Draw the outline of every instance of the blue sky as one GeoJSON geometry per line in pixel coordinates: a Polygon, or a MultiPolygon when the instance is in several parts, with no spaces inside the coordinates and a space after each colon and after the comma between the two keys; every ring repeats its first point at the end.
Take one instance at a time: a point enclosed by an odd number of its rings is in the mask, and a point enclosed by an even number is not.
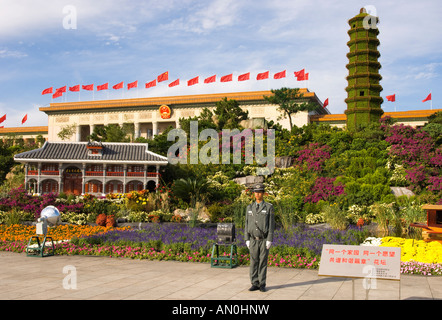
{"type": "Polygon", "coordinates": [[[165,0],[139,1],[117,0],[0,0],[0,117],[7,113],[7,120],[1,124],[7,127],[21,126],[21,118],[28,113],[28,120],[23,126],[47,125],[47,115],[37,109],[51,104],[51,95],[40,95],[44,88],[92,84],[99,85],[109,82],[109,87],[122,81],[126,84],[138,80],[138,89],[109,90],[91,93],[83,90],[79,94],[71,92],[53,102],[96,100],[138,97],[149,97],[266,90],[284,87],[306,87],[315,92],[321,101],[329,98],[329,111],[334,114],[345,111],[347,64],[348,19],[358,14],[361,7],[369,6],[379,17],[381,69],[384,102],[382,106],[384,111],[430,109],[430,102],[421,102],[432,91],[433,109],[442,108],[442,31],[442,4],[438,0],[402,1],[371,1],[271,0],[165,0]],[[270,76],[282,70],[288,70],[285,79],[256,81],[256,73],[270,71],[270,76]],[[143,85],[169,70],[169,81],[146,90],[143,85]],[[297,82],[292,72],[302,69],[309,73],[309,81],[297,82]],[[251,72],[251,81],[237,82],[237,75],[251,72]],[[234,82],[220,83],[219,77],[233,73],[234,82]],[[217,74],[217,83],[204,84],[203,79],[217,74]],[[187,80],[200,76],[200,84],[188,87],[187,80]],[[166,85],[179,77],[181,85],[173,88],[166,85]],[[396,94],[396,103],[386,101],[385,95],[396,94]]]}

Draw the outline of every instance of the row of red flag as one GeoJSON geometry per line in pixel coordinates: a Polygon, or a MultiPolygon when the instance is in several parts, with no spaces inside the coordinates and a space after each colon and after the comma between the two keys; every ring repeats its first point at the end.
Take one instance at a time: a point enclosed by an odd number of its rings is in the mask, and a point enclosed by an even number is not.
{"type": "MultiPolygon", "coordinates": [[[[49,94],[53,94],[52,97],[57,98],[63,95],[68,90],[72,92],[80,92],[80,85],[76,85],[72,87],[64,86],[54,90],[53,87],[48,88],[42,91],[42,95],[49,94]]],[[[169,80],[169,72],[164,72],[155,79],[144,84],[146,89],[154,87],[159,83],[169,80]]],[[[301,71],[293,72],[298,81],[306,81],[309,77],[309,73],[305,73],[305,69],[299,70],[301,71]]],[[[269,71],[257,74],[256,80],[261,80],[270,79],[269,71]]],[[[220,82],[223,83],[233,81],[233,73],[220,77],[220,82]]],[[[250,80],[250,72],[238,75],[238,81],[245,81],[250,80]]],[[[286,77],[286,70],[273,74],[273,79],[281,79],[286,77]]],[[[101,85],[96,86],[96,91],[107,90],[109,89],[109,82],[101,85]]],[[[191,86],[199,83],[199,76],[198,76],[187,81],[187,85],[191,86]]],[[[216,75],[214,75],[204,79],[205,84],[216,82],[216,75]]],[[[94,84],[87,85],[82,85],[81,90],[94,91],[94,84]]],[[[138,80],[127,84],[127,89],[138,88],[138,80]]],[[[170,87],[174,87],[180,84],[180,80],[179,78],[167,84],[170,87]]],[[[124,82],[121,82],[111,87],[115,90],[122,89],[124,86],[124,82]]]]}
{"type": "MultiPolygon", "coordinates": [[[[391,102],[395,102],[396,101],[395,98],[396,98],[394,93],[393,95],[386,96],[386,99],[391,102]]],[[[421,101],[424,102],[432,100],[432,95],[431,93],[423,100],[421,101]]]]}
{"type": "MultiPolygon", "coordinates": [[[[4,115],[0,118],[0,124],[4,122],[6,119],[6,114],[4,115]]],[[[21,124],[23,125],[27,120],[27,113],[22,119],[21,124]]],[[[2,128],[5,126],[0,126],[0,128],[2,128]]]]}

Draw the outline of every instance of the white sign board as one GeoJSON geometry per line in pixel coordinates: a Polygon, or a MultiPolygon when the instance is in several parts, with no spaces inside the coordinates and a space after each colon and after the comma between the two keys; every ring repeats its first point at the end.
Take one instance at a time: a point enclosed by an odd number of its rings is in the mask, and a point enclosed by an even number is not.
{"type": "Polygon", "coordinates": [[[356,246],[348,245],[336,245],[324,244],[322,249],[321,258],[318,275],[323,276],[332,276],[381,279],[400,280],[400,267],[401,249],[397,247],[356,246]]]}

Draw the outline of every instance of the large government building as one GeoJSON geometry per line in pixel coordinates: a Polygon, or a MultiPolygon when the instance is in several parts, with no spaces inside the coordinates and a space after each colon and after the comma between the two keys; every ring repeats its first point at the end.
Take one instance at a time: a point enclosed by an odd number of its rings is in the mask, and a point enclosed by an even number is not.
{"type": "MultiPolygon", "coordinates": [[[[48,115],[48,140],[53,141],[61,140],[57,135],[59,131],[67,126],[76,125],[76,134],[71,137],[70,141],[87,141],[87,136],[91,134],[95,126],[113,124],[133,123],[135,130],[135,138],[142,137],[149,139],[165,130],[168,126],[179,127],[179,119],[198,116],[204,108],[214,109],[217,102],[224,98],[237,100],[243,110],[248,111],[250,121],[245,125],[251,127],[264,123],[264,120],[279,122],[284,128],[289,128],[289,120],[286,118],[279,121],[277,119],[281,115],[276,106],[269,104],[263,97],[271,95],[270,91],[248,92],[181,96],[154,98],[148,98],[117,100],[94,101],[59,103],[53,103],[48,107],[39,109],[48,115]]],[[[303,112],[296,114],[292,120],[294,125],[301,126],[310,122],[310,115],[325,115],[330,113],[322,107],[322,103],[314,92],[310,92],[306,89],[300,89],[303,97],[299,102],[309,102],[317,105],[317,109],[311,113],[303,112]]]]}
{"type": "MultiPolygon", "coordinates": [[[[280,123],[285,129],[290,127],[288,117],[278,120],[281,115],[276,105],[269,104],[264,98],[270,91],[180,96],[113,100],[51,103],[49,107],[39,108],[48,115],[48,127],[0,128],[0,134],[5,138],[16,135],[26,140],[34,140],[39,136],[46,141],[41,148],[15,155],[15,160],[25,164],[25,181],[27,190],[37,193],[60,192],[77,195],[87,193],[100,195],[112,192],[119,193],[145,189],[154,190],[160,180],[161,168],[168,164],[167,158],[149,151],[146,143],[97,143],[88,141],[88,137],[96,126],[112,124],[134,123],[135,137],[151,138],[161,133],[169,126],[179,127],[179,119],[198,116],[204,108],[214,109],[217,102],[224,98],[237,100],[242,109],[248,111],[249,118],[244,125],[251,128],[264,126],[266,121],[274,121],[280,123]],[[72,135],[63,141],[57,134],[66,127],[74,128],[72,135]]],[[[292,119],[293,125],[302,126],[312,122],[323,123],[341,127],[346,126],[346,114],[330,114],[314,92],[310,92],[306,89],[300,89],[304,96],[300,102],[308,102],[318,105],[314,111],[297,113],[292,119]]],[[[401,123],[417,127],[422,126],[427,122],[430,115],[440,110],[419,110],[421,111],[388,112],[383,115],[390,116],[401,123]]]]}
{"type": "MultiPolygon", "coordinates": [[[[289,122],[287,118],[278,121],[279,114],[277,106],[269,104],[263,97],[271,94],[270,90],[250,92],[197,95],[130,99],[53,103],[48,107],[39,108],[48,115],[48,126],[0,128],[0,137],[4,139],[17,136],[27,140],[34,140],[39,136],[52,142],[57,141],[62,141],[58,134],[62,129],[71,126],[75,126],[75,133],[66,141],[77,142],[86,141],[95,126],[114,124],[133,123],[135,128],[135,138],[139,137],[150,138],[162,132],[169,126],[179,127],[179,118],[184,118],[198,116],[205,107],[213,109],[216,103],[225,97],[237,100],[243,109],[249,111],[249,121],[246,125],[250,127],[262,125],[264,120],[278,122],[285,128],[289,129],[289,122]]],[[[301,89],[305,100],[318,105],[317,110],[309,112],[300,112],[293,116],[293,124],[299,127],[312,122],[328,124],[332,126],[346,127],[346,114],[330,114],[329,110],[325,108],[314,92],[310,92],[306,89],[301,89]]],[[[400,123],[417,127],[421,127],[428,121],[428,117],[441,109],[385,112],[383,116],[390,116],[400,123]]]]}

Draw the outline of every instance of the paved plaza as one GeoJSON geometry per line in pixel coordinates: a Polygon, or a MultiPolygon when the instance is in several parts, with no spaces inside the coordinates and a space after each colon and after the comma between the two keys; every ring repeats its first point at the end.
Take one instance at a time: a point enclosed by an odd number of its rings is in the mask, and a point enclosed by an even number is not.
{"type": "Polygon", "coordinates": [[[318,276],[318,270],[296,269],[268,267],[267,292],[249,292],[249,267],[243,266],[231,269],[213,268],[207,263],[197,263],[166,261],[155,261],[89,256],[74,256],[28,257],[23,253],[0,252],[0,299],[5,300],[55,299],[68,300],[76,299],[85,300],[238,300],[347,300],[353,299],[360,300],[366,299],[370,300],[427,299],[442,299],[442,277],[433,276],[401,275],[401,281],[377,280],[375,289],[370,289],[367,294],[366,286],[362,279],[354,279],[318,276]]]}

